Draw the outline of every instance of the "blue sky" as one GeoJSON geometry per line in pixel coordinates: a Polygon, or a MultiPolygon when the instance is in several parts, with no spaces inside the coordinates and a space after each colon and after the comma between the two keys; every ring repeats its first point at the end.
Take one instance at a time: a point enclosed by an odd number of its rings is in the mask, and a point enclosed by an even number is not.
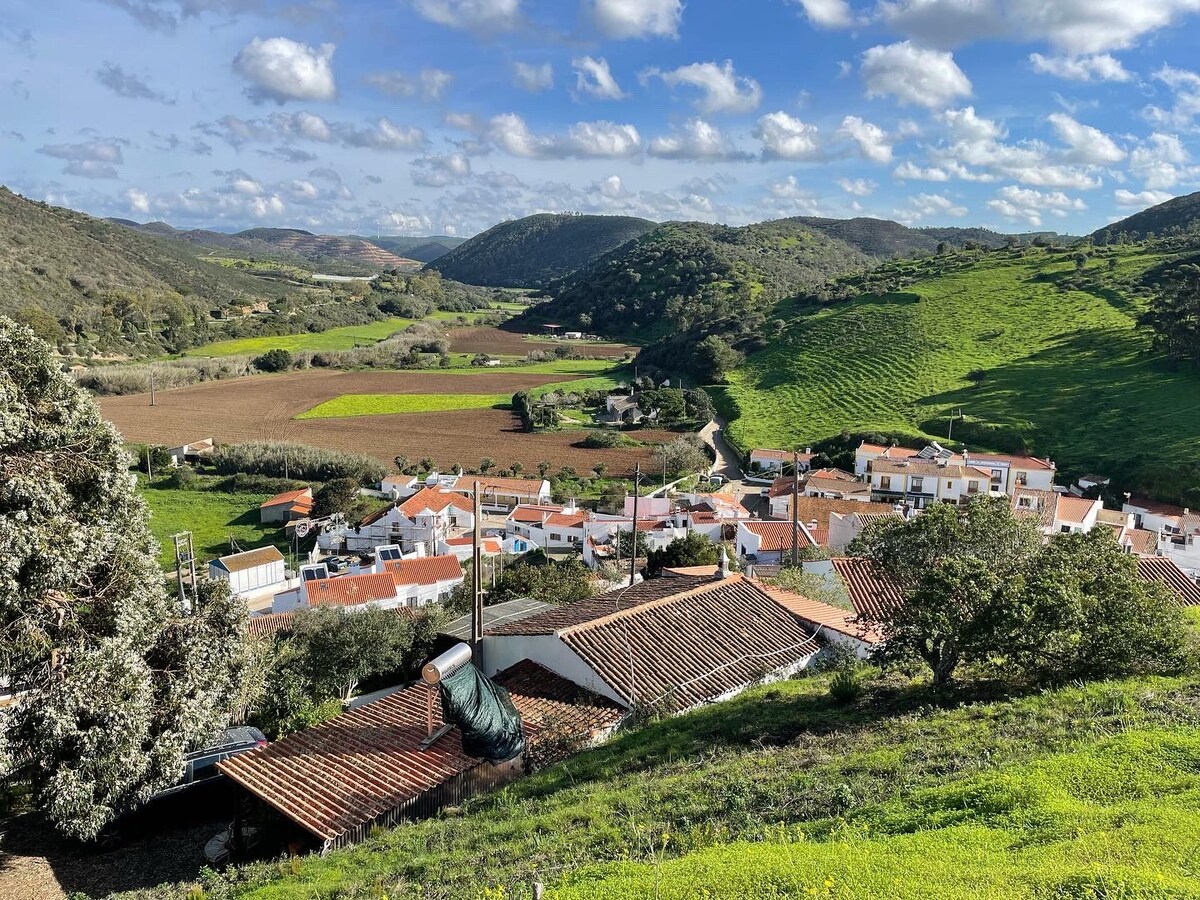
{"type": "Polygon", "coordinates": [[[791,215],[878,216],[916,225],[983,225],[1006,231],[1048,229],[1080,234],[1200,185],[1199,0],[371,0],[21,0],[0,11],[0,181],[28,196],[102,215],[164,220],[181,227],[291,226],[332,233],[473,234],[501,220],[541,211],[577,211],[741,223],[791,215]]]}

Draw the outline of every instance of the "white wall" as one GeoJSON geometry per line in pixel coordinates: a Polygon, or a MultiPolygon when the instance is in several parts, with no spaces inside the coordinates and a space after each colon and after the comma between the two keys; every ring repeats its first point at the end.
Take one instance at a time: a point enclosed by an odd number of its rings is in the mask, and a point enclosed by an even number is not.
{"type": "Polygon", "coordinates": [[[231,573],[211,562],[209,568],[209,577],[214,580],[218,579],[228,581],[231,593],[238,594],[283,584],[285,580],[285,564],[283,559],[231,573]]]}
{"type": "Polygon", "coordinates": [[[483,650],[483,668],[486,675],[493,676],[498,672],[527,658],[584,688],[606,697],[624,706],[628,703],[568,646],[555,635],[485,635],[483,650]]]}

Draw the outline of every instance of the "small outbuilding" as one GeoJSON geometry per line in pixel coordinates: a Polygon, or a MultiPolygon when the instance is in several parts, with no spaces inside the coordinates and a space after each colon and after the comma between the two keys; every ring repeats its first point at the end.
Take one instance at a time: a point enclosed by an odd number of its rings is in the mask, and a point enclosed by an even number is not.
{"type": "Polygon", "coordinates": [[[308,517],[311,513],[313,508],[313,493],[310,487],[281,493],[260,504],[260,523],[265,524],[283,524],[294,520],[308,517]]]}
{"type": "Polygon", "coordinates": [[[221,557],[209,563],[209,579],[214,580],[224,580],[229,582],[231,593],[236,594],[281,587],[285,582],[285,560],[278,548],[273,545],[221,557]]]}

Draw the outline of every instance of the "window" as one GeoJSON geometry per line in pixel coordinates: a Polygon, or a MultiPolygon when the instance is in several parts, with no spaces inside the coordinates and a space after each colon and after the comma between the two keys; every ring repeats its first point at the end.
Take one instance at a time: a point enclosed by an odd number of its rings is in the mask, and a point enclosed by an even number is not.
{"type": "Polygon", "coordinates": [[[1062,533],[1071,533],[1072,530],[1070,525],[1063,524],[1060,529],[1062,533]]]}
{"type": "Polygon", "coordinates": [[[891,491],[891,477],[886,475],[880,477],[880,490],[887,491],[891,491]]]}
{"type": "Polygon", "coordinates": [[[1000,469],[991,469],[991,480],[994,485],[999,485],[1002,481],[1003,471],[1000,469]]]}
{"type": "Polygon", "coordinates": [[[1018,472],[1016,477],[1016,481],[1017,485],[1022,486],[1027,486],[1028,482],[1028,472],[1018,472]]]}
{"type": "Polygon", "coordinates": [[[1023,496],[1018,497],[1017,506],[1022,509],[1033,509],[1033,498],[1024,494],[1023,496]]]}
{"type": "Polygon", "coordinates": [[[911,479],[911,490],[914,492],[923,492],[923,476],[913,476],[911,479]]]}
{"type": "Polygon", "coordinates": [[[978,494],[980,489],[979,482],[976,480],[972,480],[968,482],[967,494],[978,494]]]}
{"type": "Polygon", "coordinates": [[[549,539],[556,541],[561,541],[563,536],[559,533],[555,533],[551,532],[549,535],[549,539]]]}

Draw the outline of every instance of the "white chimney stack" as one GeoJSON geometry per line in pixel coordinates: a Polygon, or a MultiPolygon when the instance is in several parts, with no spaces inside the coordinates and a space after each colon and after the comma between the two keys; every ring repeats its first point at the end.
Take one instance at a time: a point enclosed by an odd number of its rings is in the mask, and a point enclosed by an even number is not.
{"type": "Polygon", "coordinates": [[[722,546],[720,555],[719,566],[719,574],[722,579],[730,578],[730,570],[729,566],[730,562],[726,548],[722,546]]]}

